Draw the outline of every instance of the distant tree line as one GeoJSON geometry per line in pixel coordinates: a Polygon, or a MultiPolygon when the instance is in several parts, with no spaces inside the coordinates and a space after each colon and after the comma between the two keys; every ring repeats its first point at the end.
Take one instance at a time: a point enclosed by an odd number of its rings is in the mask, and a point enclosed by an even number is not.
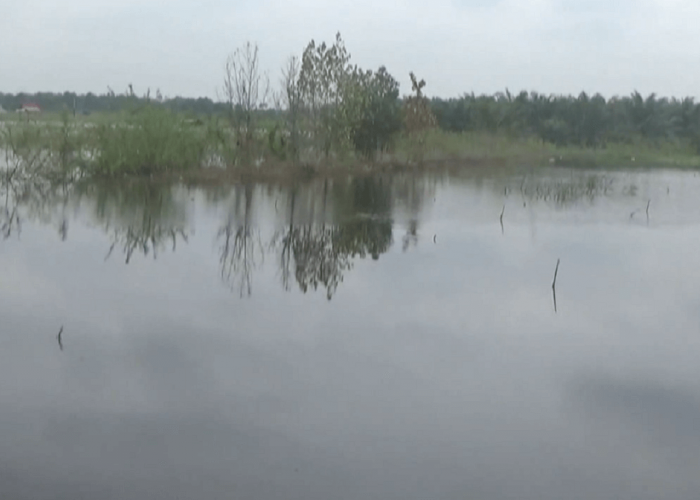
{"type": "Polygon", "coordinates": [[[461,97],[446,100],[437,98],[431,99],[431,107],[441,129],[454,132],[484,131],[522,136],[534,136],[545,142],[561,145],[573,145],[595,148],[605,147],[609,143],[629,143],[641,139],[653,142],[672,140],[687,140],[700,149],[700,104],[694,102],[693,98],[676,99],[662,98],[652,94],[645,98],[636,91],[629,96],[605,98],[599,94],[591,96],[583,92],[576,97],[522,92],[515,96],[507,92],[488,95],[465,94],[461,97]]]}
{"type": "Polygon", "coordinates": [[[180,97],[168,98],[158,97],[159,92],[154,96],[149,95],[140,97],[128,92],[124,93],[117,93],[110,91],[100,95],[94,93],[78,94],[73,92],[55,93],[46,92],[32,93],[20,93],[14,94],[0,93],[0,105],[7,111],[18,109],[25,103],[34,103],[40,106],[43,111],[50,112],[74,111],[78,114],[87,114],[99,112],[108,112],[123,111],[134,105],[144,105],[148,103],[158,104],[172,111],[189,113],[201,115],[226,114],[227,107],[225,103],[216,102],[209,98],[194,98],[180,97]]]}

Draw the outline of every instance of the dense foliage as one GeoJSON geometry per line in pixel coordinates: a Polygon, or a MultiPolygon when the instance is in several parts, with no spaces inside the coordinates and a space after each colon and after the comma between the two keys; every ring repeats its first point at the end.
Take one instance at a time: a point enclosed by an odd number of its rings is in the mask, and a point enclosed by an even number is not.
{"type": "Polygon", "coordinates": [[[356,118],[351,127],[351,140],[356,150],[367,158],[373,158],[377,152],[388,150],[393,144],[395,136],[401,127],[401,111],[399,99],[399,84],[382,65],[377,72],[367,71],[365,72],[355,67],[352,78],[357,93],[356,118]]]}

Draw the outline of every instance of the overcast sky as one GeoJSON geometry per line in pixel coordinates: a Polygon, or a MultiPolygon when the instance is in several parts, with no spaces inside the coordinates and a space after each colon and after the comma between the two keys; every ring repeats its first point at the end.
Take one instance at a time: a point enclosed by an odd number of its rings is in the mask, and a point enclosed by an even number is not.
{"type": "Polygon", "coordinates": [[[400,81],[402,95],[410,92],[409,70],[427,81],[426,94],[450,98],[467,92],[492,93],[508,88],[512,91],[531,90],[548,93],[600,92],[606,96],[634,91],[672,96],[699,95],[700,51],[700,3],[695,0],[438,0],[426,1],[370,0],[202,0],[196,3],[179,0],[78,0],[63,3],[55,0],[28,0],[13,3],[0,14],[0,92],[66,91],[105,93],[108,85],[119,92],[132,82],[138,94],[159,87],[165,96],[217,96],[227,54],[248,40],[259,43],[261,62],[276,85],[282,64],[290,55],[300,55],[310,39],[330,42],[339,30],[355,63],[368,70],[383,65],[400,81]]]}

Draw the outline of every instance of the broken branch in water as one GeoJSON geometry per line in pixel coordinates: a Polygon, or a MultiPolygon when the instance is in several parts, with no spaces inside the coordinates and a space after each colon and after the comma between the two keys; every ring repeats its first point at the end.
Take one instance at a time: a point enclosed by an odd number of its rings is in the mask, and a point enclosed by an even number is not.
{"type": "Polygon", "coordinates": [[[558,259],[557,262],[555,269],[554,277],[552,285],[552,288],[555,289],[558,271],[559,266],[560,262],[560,259],[558,259]]]}
{"type": "Polygon", "coordinates": [[[554,308],[555,313],[557,313],[556,289],[556,282],[560,260],[558,258],[557,263],[555,269],[554,277],[552,285],[553,300],[554,308]]]}
{"type": "Polygon", "coordinates": [[[646,215],[648,219],[649,216],[649,212],[650,200],[649,198],[646,208],[646,215]]]}
{"type": "Polygon", "coordinates": [[[500,226],[501,224],[502,233],[504,232],[503,219],[505,209],[505,205],[504,203],[502,211],[500,215],[500,226]]]}

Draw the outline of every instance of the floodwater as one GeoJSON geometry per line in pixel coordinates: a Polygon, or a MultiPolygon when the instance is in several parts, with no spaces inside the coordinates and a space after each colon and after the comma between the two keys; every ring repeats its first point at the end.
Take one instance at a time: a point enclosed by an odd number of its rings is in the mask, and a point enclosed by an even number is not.
{"type": "Polygon", "coordinates": [[[16,186],[2,193],[0,256],[0,497],[10,499],[402,499],[556,500],[561,499],[700,499],[700,178],[695,173],[668,171],[596,172],[549,170],[390,176],[313,182],[294,186],[254,185],[197,189],[132,184],[121,186],[16,186]],[[552,285],[558,260],[555,309],[552,285]]]}

